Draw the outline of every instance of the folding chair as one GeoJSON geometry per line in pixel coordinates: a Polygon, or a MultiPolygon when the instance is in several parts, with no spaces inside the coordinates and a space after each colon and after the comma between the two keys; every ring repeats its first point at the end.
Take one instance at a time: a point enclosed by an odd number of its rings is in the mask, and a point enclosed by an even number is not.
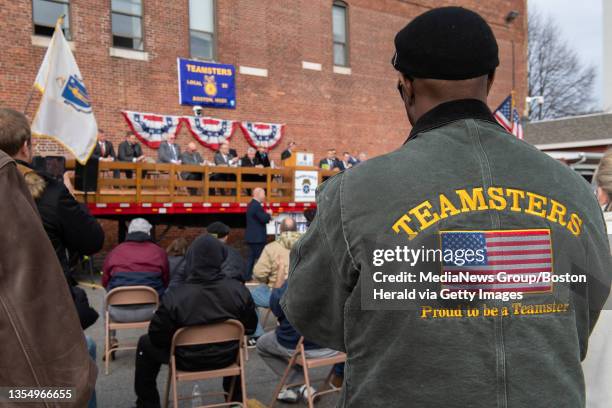
{"type": "MultiPolygon", "coordinates": [[[[329,383],[333,370],[333,364],[342,363],[346,361],[346,354],[341,352],[331,357],[317,358],[306,358],[305,350],[303,345],[304,337],[300,337],[295,350],[289,361],[288,365],[279,383],[274,392],[269,408],[273,408],[277,397],[286,381],[292,367],[296,364],[302,367],[307,392],[308,404],[308,408],[314,408],[314,398],[328,393],[340,391],[342,389],[333,386],[329,383]],[[323,384],[330,388],[311,394],[311,384],[309,374],[310,369],[319,367],[330,366],[332,367],[323,384]]],[[[302,383],[295,383],[293,384],[287,384],[286,387],[294,387],[302,383]]]]}
{"type": "Polygon", "coordinates": [[[159,297],[156,290],[148,286],[125,286],[116,288],[107,293],[106,297],[105,316],[105,347],[104,351],[105,363],[105,374],[109,375],[109,362],[111,354],[118,350],[136,349],[136,344],[132,343],[128,343],[123,345],[117,344],[111,347],[110,342],[111,330],[141,329],[147,329],[149,325],[150,321],[123,323],[115,322],[111,321],[109,310],[109,306],[141,305],[142,304],[153,304],[157,307],[159,303],[159,297]]]}
{"type": "Polygon", "coordinates": [[[215,378],[233,376],[229,392],[218,392],[206,393],[205,396],[220,395],[225,396],[226,402],[203,406],[200,408],[209,407],[216,407],[237,405],[247,408],[247,399],[244,364],[245,342],[244,328],[241,322],[232,319],[219,323],[186,327],[181,328],[174,334],[170,350],[169,373],[167,382],[163,407],[168,408],[170,387],[172,388],[173,398],[173,408],[179,408],[178,400],[191,399],[191,397],[178,398],[178,382],[205,380],[215,378]],[[177,369],[175,351],[177,347],[219,343],[229,341],[239,341],[239,351],[235,362],[227,367],[220,369],[197,371],[184,371],[177,369]],[[234,391],[236,384],[236,376],[240,376],[240,385],[242,392],[242,402],[228,401],[234,391]]]}

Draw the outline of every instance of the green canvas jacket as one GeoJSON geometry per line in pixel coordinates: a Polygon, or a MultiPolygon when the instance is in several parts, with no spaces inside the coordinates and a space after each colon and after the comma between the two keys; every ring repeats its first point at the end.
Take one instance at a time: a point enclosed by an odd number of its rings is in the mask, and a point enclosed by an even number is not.
{"type": "MultiPolygon", "coordinates": [[[[317,344],[346,352],[345,380],[339,407],[449,407],[466,408],[584,407],[584,384],[581,362],[587,352],[588,339],[609,292],[612,275],[610,252],[601,210],[588,183],[574,171],[506,132],[496,122],[486,104],[476,100],[460,100],[441,104],[424,115],[415,125],[407,142],[395,151],[367,161],[327,180],[317,189],[317,214],[311,227],[292,249],[287,292],[281,302],[289,322],[304,336],[317,344]],[[549,271],[549,276],[566,278],[563,282],[516,283],[515,288],[523,289],[521,298],[480,300],[451,299],[401,300],[412,289],[422,292],[458,287],[449,282],[377,283],[375,277],[425,273],[441,275],[458,265],[481,272],[489,267],[528,274],[549,271]],[[402,249],[442,251],[460,246],[485,247],[483,258],[469,261],[398,262],[402,249]],[[376,290],[393,291],[394,299],[373,297],[376,290]],[[386,262],[379,251],[399,249],[386,262]],[[478,315],[467,316],[467,310],[478,309],[478,315]],[[586,282],[572,281],[584,275],[586,282]]],[[[487,295],[504,294],[499,282],[470,284],[473,291],[484,288],[487,295]]]]}

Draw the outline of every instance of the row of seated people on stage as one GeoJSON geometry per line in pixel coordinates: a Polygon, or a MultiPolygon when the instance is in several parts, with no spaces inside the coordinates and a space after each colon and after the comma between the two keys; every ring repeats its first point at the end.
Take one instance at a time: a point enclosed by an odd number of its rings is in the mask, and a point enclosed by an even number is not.
{"type": "MultiPolygon", "coordinates": [[[[254,167],[259,168],[274,167],[274,163],[270,159],[267,149],[263,147],[256,149],[249,147],[243,157],[239,158],[236,150],[231,148],[227,142],[221,144],[218,151],[214,153],[213,162],[206,159],[198,152],[195,142],[189,142],[186,151],[182,152],[180,147],[176,142],[176,135],[169,135],[166,140],[161,143],[158,150],[157,163],[163,163],[239,167],[254,167]]],[[[151,158],[146,157],[141,146],[133,132],[126,132],[125,140],[119,144],[117,155],[112,144],[107,138],[103,130],[99,130],[98,141],[93,152],[92,157],[101,161],[142,162],[153,162],[151,158]]],[[[326,157],[320,160],[319,167],[323,169],[332,170],[337,169],[341,171],[352,167],[366,160],[367,156],[365,152],[361,152],[356,157],[347,152],[343,153],[342,159],[337,158],[336,149],[331,148],[327,152],[326,157]]],[[[295,141],[290,141],[281,155],[281,160],[285,160],[291,157],[297,145],[295,141]]],[[[131,178],[133,173],[126,170],[126,177],[131,178]]]]}
{"type": "MultiPolygon", "coordinates": [[[[271,167],[272,163],[267,152],[266,148],[261,147],[257,150],[251,147],[248,148],[246,154],[240,159],[236,150],[231,148],[228,142],[222,143],[215,153],[212,162],[206,159],[198,152],[195,142],[189,142],[186,151],[182,152],[180,147],[176,142],[175,135],[169,135],[167,139],[160,144],[157,154],[157,163],[164,163],[216,166],[245,167],[271,167]]],[[[104,130],[99,130],[97,143],[91,157],[103,161],[114,161],[138,163],[143,162],[155,162],[152,158],[146,156],[136,136],[131,132],[126,132],[125,140],[119,144],[116,154],[112,143],[107,139],[104,130]]]]}
{"type": "MultiPolygon", "coordinates": [[[[227,244],[231,228],[218,221],[208,225],[206,234],[197,237],[191,244],[183,237],[176,239],[165,251],[151,239],[151,224],[139,217],[131,221],[126,239],[107,255],[103,268],[102,284],[107,291],[126,285],[149,285],[159,293],[161,300],[159,308],[152,305],[122,306],[109,306],[110,317],[113,321],[130,322],[152,320],[147,333],[140,338],[137,346],[134,379],[138,407],[159,407],[160,400],[156,380],[161,364],[168,364],[168,341],[178,328],[226,318],[233,318],[241,321],[250,337],[248,345],[256,348],[266,365],[280,377],[286,369],[288,361],[301,336],[286,319],[279,300],[285,292],[290,250],[300,236],[293,218],[282,220],[279,237],[267,244],[254,269],[254,277],[258,283],[250,291],[244,282],[248,279],[245,262],[238,250],[227,244]],[[268,307],[279,321],[273,330],[263,331],[256,306],[268,307]],[[255,300],[255,292],[265,286],[268,294],[265,305],[255,300]],[[143,267],[150,272],[143,276],[143,267]]],[[[179,366],[186,371],[224,367],[235,361],[237,349],[235,343],[223,347],[217,346],[189,354],[189,359],[177,353],[179,366]]],[[[286,403],[308,398],[306,392],[316,393],[314,387],[307,391],[303,385],[290,388],[284,387],[275,398],[286,403]]],[[[337,351],[321,347],[305,340],[306,358],[322,358],[337,355],[337,351]]],[[[336,364],[331,382],[335,386],[342,386],[344,364],[336,364]]],[[[287,384],[304,382],[301,370],[297,366],[288,377],[287,384]]],[[[231,401],[241,401],[240,387],[234,387],[231,401]]],[[[223,383],[224,390],[229,393],[232,377],[225,377],[223,383]]],[[[310,209],[309,218],[314,218],[314,210],[310,209]]]]}

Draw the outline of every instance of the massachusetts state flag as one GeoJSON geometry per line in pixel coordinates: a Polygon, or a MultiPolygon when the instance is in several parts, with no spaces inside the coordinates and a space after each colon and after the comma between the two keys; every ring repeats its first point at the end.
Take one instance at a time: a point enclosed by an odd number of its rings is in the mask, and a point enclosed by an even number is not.
{"type": "Polygon", "coordinates": [[[474,254],[482,254],[482,256],[474,256],[469,262],[443,261],[442,272],[457,275],[461,272],[466,272],[475,277],[482,276],[481,280],[477,281],[445,283],[444,287],[453,290],[478,290],[498,292],[546,292],[552,290],[552,282],[542,280],[542,273],[547,272],[552,274],[552,252],[550,230],[544,229],[530,229],[526,230],[470,231],[440,231],[443,255],[446,250],[451,250],[455,253],[459,250],[472,250],[474,254]],[[504,272],[508,275],[515,275],[520,278],[518,282],[509,282],[496,280],[498,272],[504,272]]]}
{"type": "Polygon", "coordinates": [[[96,120],[93,113],[89,94],[85,86],[79,69],[61,28],[61,17],[57,23],[53,35],[41,66],[35,80],[34,87],[42,93],[40,104],[31,125],[32,134],[38,137],[47,137],[55,139],[74,155],[78,163],[85,164],[94,149],[98,131],[96,120]]]}

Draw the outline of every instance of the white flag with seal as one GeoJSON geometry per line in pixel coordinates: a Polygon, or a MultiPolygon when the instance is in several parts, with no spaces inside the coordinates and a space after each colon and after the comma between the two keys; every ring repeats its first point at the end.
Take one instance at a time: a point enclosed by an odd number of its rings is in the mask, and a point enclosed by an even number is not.
{"type": "Polygon", "coordinates": [[[56,140],[74,155],[79,163],[85,164],[95,147],[98,130],[89,95],[84,85],[81,74],[70,48],[62,32],[60,19],[57,23],[47,51],[33,86],[42,93],[40,104],[31,125],[33,135],[39,137],[48,137],[56,140]]]}

